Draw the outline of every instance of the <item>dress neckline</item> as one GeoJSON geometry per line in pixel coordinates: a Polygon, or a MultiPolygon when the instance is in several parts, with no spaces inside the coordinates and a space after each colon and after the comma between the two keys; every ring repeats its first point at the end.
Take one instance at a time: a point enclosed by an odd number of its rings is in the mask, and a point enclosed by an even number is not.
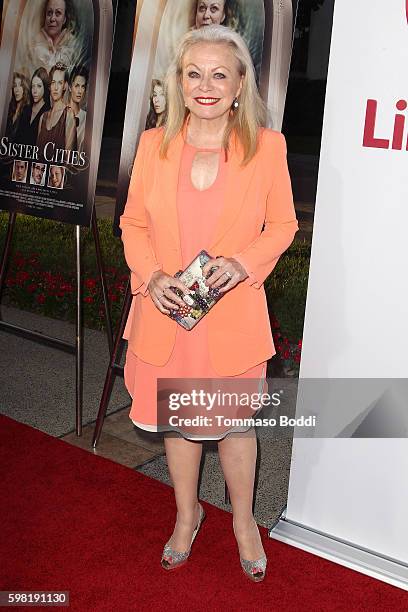
{"type": "Polygon", "coordinates": [[[219,153],[222,151],[222,147],[215,148],[203,147],[198,147],[189,143],[185,140],[185,145],[195,150],[200,151],[206,151],[219,153]]]}

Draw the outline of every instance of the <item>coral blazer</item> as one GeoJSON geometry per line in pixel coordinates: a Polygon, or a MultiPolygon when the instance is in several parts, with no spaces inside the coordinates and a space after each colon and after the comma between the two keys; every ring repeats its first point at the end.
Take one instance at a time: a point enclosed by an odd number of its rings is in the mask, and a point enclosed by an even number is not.
{"type": "MultiPolygon", "coordinates": [[[[209,356],[214,369],[222,376],[239,374],[268,359],[276,353],[273,341],[263,282],[274,268],[280,256],[291,244],[298,229],[286,156],[286,142],[282,133],[266,128],[260,128],[257,153],[246,166],[240,166],[243,150],[234,131],[231,137],[228,157],[224,207],[220,213],[212,243],[208,251],[211,256],[236,257],[250,276],[224,294],[220,301],[207,313],[209,356]]],[[[173,276],[182,266],[176,198],[185,127],[171,142],[166,159],[160,159],[158,152],[164,127],[148,129],[141,134],[130,183],[127,202],[120,223],[126,260],[131,271],[132,306],[124,336],[129,342],[129,348],[144,361],[159,366],[164,365],[169,359],[175,342],[177,323],[168,316],[159,311],[148,294],[147,286],[154,271],[160,269],[173,276]]]]}

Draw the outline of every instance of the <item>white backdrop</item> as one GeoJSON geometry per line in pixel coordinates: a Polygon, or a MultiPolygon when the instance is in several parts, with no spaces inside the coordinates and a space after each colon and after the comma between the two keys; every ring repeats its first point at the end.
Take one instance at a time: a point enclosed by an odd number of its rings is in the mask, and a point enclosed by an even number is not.
{"type": "MultiPolygon", "coordinates": [[[[299,385],[302,378],[408,378],[408,157],[407,144],[408,120],[404,130],[402,150],[392,150],[396,102],[408,99],[406,76],[408,61],[408,28],[404,0],[358,0],[338,0],[335,4],[321,152],[299,385]],[[363,145],[367,100],[377,100],[377,113],[373,137],[390,140],[388,149],[363,145]]],[[[331,438],[315,439],[296,438],[294,442],[286,520],[328,536],[375,553],[381,565],[381,556],[393,558],[401,568],[402,584],[408,576],[404,566],[408,561],[408,439],[331,438]]],[[[325,554],[323,544],[317,553],[376,577],[375,560],[368,571],[363,562],[347,562],[348,552],[325,554]]],[[[328,399],[326,405],[318,407],[318,412],[327,415],[335,409],[339,432],[351,422],[338,404],[328,399]]],[[[360,411],[366,410],[373,398],[367,397],[366,405],[360,405],[360,411]]],[[[301,410],[302,392],[298,396],[297,413],[301,410]]],[[[405,436],[407,432],[408,408],[405,412],[405,436]]],[[[298,545],[288,536],[279,539],[298,545]]]]}

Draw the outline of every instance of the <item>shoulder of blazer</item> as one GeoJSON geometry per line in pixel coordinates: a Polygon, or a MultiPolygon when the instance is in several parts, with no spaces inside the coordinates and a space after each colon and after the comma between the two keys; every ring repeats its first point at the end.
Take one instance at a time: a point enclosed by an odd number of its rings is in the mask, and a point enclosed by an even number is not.
{"type": "Polygon", "coordinates": [[[268,128],[261,128],[261,142],[268,144],[275,147],[286,147],[286,141],[285,137],[282,132],[268,128]]]}
{"type": "Polygon", "coordinates": [[[150,146],[150,144],[156,141],[159,142],[161,139],[163,135],[164,131],[164,127],[154,127],[156,128],[151,128],[142,132],[141,135],[140,140],[142,140],[143,138],[144,143],[150,146]]]}
{"type": "Polygon", "coordinates": [[[281,132],[268,128],[261,128],[261,132],[259,142],[259,147],[258,154],[262,164],[270,166],[271,160],[284,157],[286,160],[286,140],[284,136],[281,132]]]}

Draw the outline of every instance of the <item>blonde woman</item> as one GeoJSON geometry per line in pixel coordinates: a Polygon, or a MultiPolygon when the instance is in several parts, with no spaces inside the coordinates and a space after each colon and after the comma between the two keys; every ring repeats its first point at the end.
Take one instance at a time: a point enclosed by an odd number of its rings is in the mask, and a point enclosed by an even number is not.
{"type": "MultiPolygon", "coordinates": [[[[165,125],[142,132],[135,161],[126,206],[120,222],[126,259],[130,269],[133,300],[125,336],[129,340],[124,379],[133,401],[129,416],[137,426],[149,431],[160,431],[156,385],[159,378],[204,378],[238,384],[240,378],[252,379],[256,387],[265,380],[266,362],[275,353],[263,284],[282,254],[290,245],[298,228],[287,165],[285,140],[281,133],[265,128],[266,109],[256,87],[254,71],[249,51],[239,34],[219,24],[188,31],[183,38],[166,76],[167,114],[165,125]],[[184,330],[168,315],[187,305],[171,288],[176,287],[186,294],[190,290],[173,275],[188,264],[201,249],[206,249],[212,257],[203,267],[204,276],[216,267],[207,279],[208,286],[223,293],[222,298],[191,331],[184,330]]],[[[161,563],[165,570],[177,569],[188,560],[191,546],[205,516],[204,510],[197,498],[197,486],[203,439],[217,439],[219,454],[233,508],[233,530],[237,541],[240,563],[245,575],[256,582],[264,579],[267,561],[252,510],[257,441],[254,427],[247,427],[238,432],[226,426],[218,437],[203,427],[194,431],[181,427],[167,427],[164,439],[169,471],[174,486],[177,516],[173,533],[164,547],[161,563]]]]}

